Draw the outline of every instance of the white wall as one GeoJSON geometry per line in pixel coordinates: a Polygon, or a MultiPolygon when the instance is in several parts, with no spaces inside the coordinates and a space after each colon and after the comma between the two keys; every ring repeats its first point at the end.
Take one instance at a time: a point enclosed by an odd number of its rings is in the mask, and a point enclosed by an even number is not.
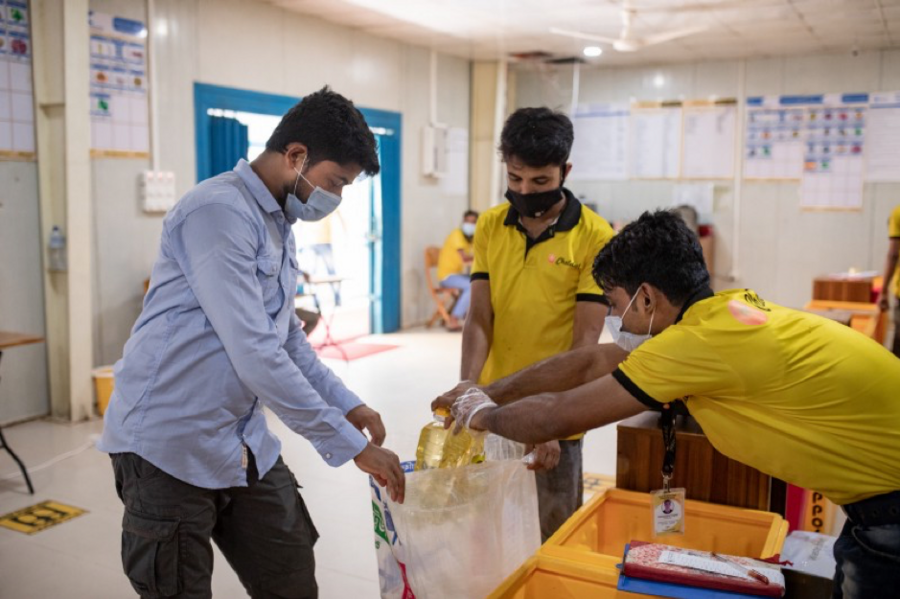
{"type": "MultiPolygon", "coordinates": [[[[801,212],[799,205],[798,183],[743,182],[737,281],[730,281],[717,277],[716,288],[752,287],[769,300],[799,308],[810,299],[814,276],[854,268],[881,270],[887,243],[887,218],[892,207],[900,202],[900,184],[866,184],[863,211],[846,213],[801,212]]],[[[746,95],[863,92],[900,89],[900,50],[858,55],[803,56],[746,61],[746,95]]],[[[739,62],[721,61],[629,69],[581,69],[579,103],[669,99],[703,99],[713,94],[723,97],[736,97],[739,90],[739,62]],[[664,76],[663,88],[653,86],[656,75],[664,76]]],[[[597,203],[601,214],[610,221],[634,219],[644,210],[670,205],[673,182],[626,181],[622,182],[572,182],[572,190],[597,203]]],[[[566,111],[571,103],[571,68],[563,68],[542,74],[523,67],[517,74],[517,106],[547,105],[566,111]]],[[[715,273],[726,276],[731,270],[733,238],[733,187],[727,183],[718,195],[713,221],[716,227],[715,273]]]]}
{"type": "MultiPolygon", "coordinates": [[[[37,170],[35,162],[0,162],[0,262],[0,330],[20,332],[41,335],[45,334],[43,295],[42,245],[39,210],[37,170]]],[[[7,349],[3,354],[0,370],[0,424],[47,413],[49,409],[46,348],[43,343],[7,349]]]]}
{"type": "MultiPolygon", "coordinates": [[[[160,169],[175,171],[179,194],[187,191],[196,181],[193,88],[194,81],[276,94],[302,96],[328,84],[360,106],[401,112],[403,129],[402,202],[402,265],[385,265],[402,269],[402,323],[407,326],[427,319],[430,300],[425,289],[421,255],[426,244],[441,243],[468,205],[467,196],[446,197],[435,183],[419,176],[419,134],[428,119],[429,51],[386,40],[262,3],[245,0],[157,0],[156,54],[158,83],[160,169]]],[[[158,248],[162,217],[143,215],[139,209],[136,183],[139,172],[149,166],[146,160],[94,160],[94,191],[98,236],[97,290],[98,364],[116,361],[140,308],[143,279],[148,276],[158,248]]],[[[441,55],[438,68],[438,119],[452,126],[469,128],[469,62],[441,55]]],[[[91,9],[143,20],[144,2],[121,0],[92,0],[91,9]]]]}

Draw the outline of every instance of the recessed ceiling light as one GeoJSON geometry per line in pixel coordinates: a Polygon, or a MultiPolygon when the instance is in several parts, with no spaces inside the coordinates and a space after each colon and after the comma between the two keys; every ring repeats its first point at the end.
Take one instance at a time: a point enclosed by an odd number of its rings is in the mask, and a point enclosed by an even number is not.
{"type": "Polygon", "coordinates": [[[583,51],[584,55],[588,57],[595,57],[600,56],[603,52],[601,48],[597,46],[586,46],[583,51]]]}

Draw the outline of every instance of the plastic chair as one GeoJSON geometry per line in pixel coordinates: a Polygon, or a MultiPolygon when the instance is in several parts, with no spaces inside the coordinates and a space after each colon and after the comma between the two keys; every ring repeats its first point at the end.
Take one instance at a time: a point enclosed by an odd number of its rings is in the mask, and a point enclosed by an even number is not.
{"type": "Polygon", "coordinates": [[[445,323],[450,321],[450,312],[458,299],[460,292],[458,289],[446,288],[436,285],[432,278],[432,269],[437,267],[440,252],[440,248],[433,246],[429,246],[424,250],[425,276],[429,292],[435,304],[436,308],[426,325],[426,328],[430,328],[436,321],[441,320],[445,323]],[[448,306],[448,298],[451,300],[448,306]]]}

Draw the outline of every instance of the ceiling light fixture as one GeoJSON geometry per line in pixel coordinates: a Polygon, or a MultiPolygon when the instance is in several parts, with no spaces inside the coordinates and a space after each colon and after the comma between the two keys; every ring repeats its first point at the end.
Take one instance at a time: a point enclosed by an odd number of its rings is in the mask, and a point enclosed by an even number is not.
{"type": "Polygon", "coordinates": [[[597,57],[601,55],[603,51],[600,47],[596,46],[588,46],[583,49],[584,55],[588,57],[597,57]]]}

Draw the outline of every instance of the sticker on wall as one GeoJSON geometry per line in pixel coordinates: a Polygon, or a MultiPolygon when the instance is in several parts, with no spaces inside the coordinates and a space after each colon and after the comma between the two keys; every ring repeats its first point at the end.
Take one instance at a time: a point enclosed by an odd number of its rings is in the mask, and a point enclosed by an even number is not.
{"type": "Polygon", "coordinates": [[[0,526],[16,531],[31,535],[42,531],[72,519],[88,512],[79,508],[48,500],[5,515],[0,518],[0,526]]]}

